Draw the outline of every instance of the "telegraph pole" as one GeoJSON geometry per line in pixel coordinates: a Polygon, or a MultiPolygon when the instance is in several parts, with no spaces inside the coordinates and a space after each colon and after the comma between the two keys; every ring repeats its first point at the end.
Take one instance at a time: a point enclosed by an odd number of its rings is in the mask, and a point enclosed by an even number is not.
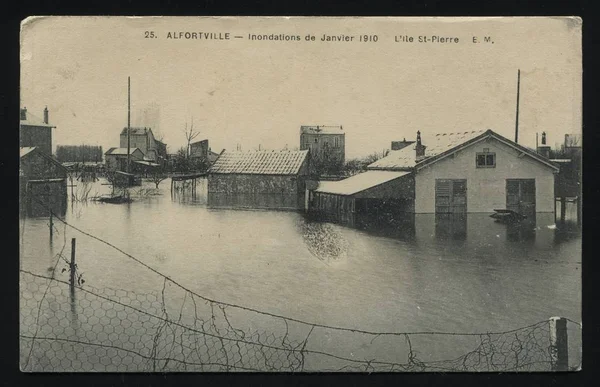
{"type": "Polygon", "coordinates": [[[517,93],[516,110],[516,117],[515,136],[515,143],[518,143],[518,136],[519,116],[519,106],[520,86],[520,69],[518,69],[517,93]]]}
{"type": "Polygon", "coordinates": [[[126,172],[130,174],[130,77],[128,77],[128,106],[127,127],[127,168],[126,172]]]}

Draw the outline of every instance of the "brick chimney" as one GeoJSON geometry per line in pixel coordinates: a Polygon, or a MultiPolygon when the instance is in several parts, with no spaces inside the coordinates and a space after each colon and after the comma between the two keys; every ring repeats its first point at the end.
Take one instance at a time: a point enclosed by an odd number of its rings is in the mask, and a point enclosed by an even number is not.
{"type": "Polygon", "coordinates": [[[43,117],[44,117],[43,119],[45,124],[49,124],[49,116],[47,106],[46,106],[43,113],[43,117]]]}
{"type": "Polygon", "coordinates": [[[27,108],[25,107],[22,109],[20,109],[20,120],[27,120],[27,108]]]}
{"type": "Polygon", "coordinates": [[[420,131],[417,131],[416,144],[415,148],[416,152],[416,160],[418,160],[422,159],[425,155],[425,150],[426,146],[422,145],[421,136],[420,131]]]}

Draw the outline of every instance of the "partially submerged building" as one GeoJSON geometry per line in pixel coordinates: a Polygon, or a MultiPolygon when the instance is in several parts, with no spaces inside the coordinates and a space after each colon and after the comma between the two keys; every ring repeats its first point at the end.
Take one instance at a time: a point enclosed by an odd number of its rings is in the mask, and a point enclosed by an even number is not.
{"type": "Polygon", "coordinates": [[[51,156],[37,147],[20,147],[20,167],[19,171],[20,197],[21,212],[31,216],[46,216],[50,215],[50,211],[57,215],[63,216],[66,212],[67,202],[67,169],[55,159],[51,156]]]}
{"type": "Polygon", "coordinates": [[[344,223],[349,223],[348,218],[359,213],[360,203],[377,203],[377,210],[382,217],[386,214],[396,217],[406,214],[442,214],[493,213],[495,209],[508,209],[528,215],[543,212],[554,213],[554,180],[559,168],[547,158],[490,130],[482,131],[465,131],[436,134],[433,142],[428,146],[423,144],[419,131],[414,143],[389,152],[387,156],[369,165],[367,172],[338,182],[323,182],[314,192],[311,208],[344,223]],[[388,175],[390,179],[374,175],[373,172],[396,172],[397,176],[388,175]],[[324,201],[334,204],[322,205],[324,201]],[[346,210],[340,210],[345,204],[346,210]]]}
{"type": "Polygon", "coordinates": [[[190,144],[190,157],[193,161],[206,163],[207,167],[213,164],[219,156],[219,153],[213,152],[209,146],[209,139],[205,139],[190,144]]]}
{"type": "MultiPolygon", "coordinates": [[[[120,171],[124,172],[127,171],[127,147],[121,148],[112,147],[105,152],[105,158],[106,170],[110,172],[120,171]]],[[[134,163],[144,161],[144,154],[140,149],[135,147],[131,147],[130,152],[131,170],[134,163]]]]}
{"type": "Polygon", "coordinates": [[[309,163],[307,150],[296,151],[284,150],[264,150],[247,152],[235,151],[223,151],[208,171],[208,206],[282,209],[300,209],[304,207],[304,202],[309,163]]]}

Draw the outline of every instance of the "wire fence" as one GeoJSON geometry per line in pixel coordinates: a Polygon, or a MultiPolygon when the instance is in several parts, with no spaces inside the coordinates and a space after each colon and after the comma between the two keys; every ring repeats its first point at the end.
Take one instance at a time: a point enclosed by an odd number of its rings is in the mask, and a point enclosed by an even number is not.
{"type": "MultiPolygon", "coordinates": [[[[58,218],[63,224],[118,251],[161,278],[162,288],[156,292],[144,293],[120,289],[98,288],[88,285],[75,273],[73,281],[64,280],[57,269],[59,262],[69,262],[65,254],[66,236],[63,247],[57,255],[55,268],[44,274],[20,270],[20,308],[21,370],[35,372],[69,372],[108,371],[113,372],[256,371],[297,372],[316,371],[401,372],[451,372],[474,371],[508,372],[515,371],[548,371],[556,369],[558,350],[551,320],[544,320],[521,328],[499,332],[470,333],[448,332],[377,332],[312,323],[211,299],[194,292],[115,246],[58,218]]],[[[581,327],[579,323],[569,320],[569,324],[581,327]]]]}

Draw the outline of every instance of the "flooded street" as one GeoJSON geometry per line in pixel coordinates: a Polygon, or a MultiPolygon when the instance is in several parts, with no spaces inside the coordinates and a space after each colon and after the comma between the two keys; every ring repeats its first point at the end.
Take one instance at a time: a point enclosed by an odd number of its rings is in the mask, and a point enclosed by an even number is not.
{"type": "MultiPolygon", "coordinates": [[[[69,257],[71,238],[77,238],[77,266],[86,286],[101,289],[121,289],[142,294],[159,294],[164,284],[164,279],[131,258],[92,237],[106,241],[189,290],[210,299],[317,324],[379,332],[421,332],[425,331],[479,333],[516,329],[558,316],[581,322],[581,240],[579,235],[561,233],[555,229],[553,214],[538,214],[535,226],[517,230],[495,222],[486,214],[469,214],[465,224],[435,224],[435,215],[416,215],[413,230],[364,231],[307,220],[300,212],[258,211],[207,208],[202,188],[195,199],[170,195],[170,180],[160,184],[160,193],[152,192],[153,184],[143,186],[149,190],[129,204],[75,203],[68,209],[64,221],[89,235],[55,221],[56,231],[50,245],[48,218],[22,219],[21,270],[47,276],[56,262],[56,255],[64,248],[64,256],[69,257]]],[[[61,261],[54,272],[55,278],[68,282],[68,265],[61,261]]],[[[333,334],[324,334],[322,344],[346,351],[333,334]]],[[[94,183],[91,195],[109,192],[109,186],[94,183]]],[[[435,345],[419,349],[425,355],[439,352],[435,345]]],[[[570,353],[571,361],[576,362],[578,353],[570,353]]]]}

